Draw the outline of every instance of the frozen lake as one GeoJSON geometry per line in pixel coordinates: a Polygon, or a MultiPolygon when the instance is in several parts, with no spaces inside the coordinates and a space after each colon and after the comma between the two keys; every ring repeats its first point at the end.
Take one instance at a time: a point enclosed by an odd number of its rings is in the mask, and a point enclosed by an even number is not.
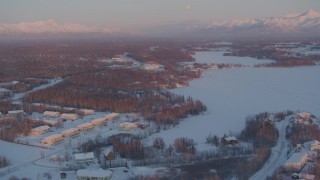
{"type": "MultiPolygon", "coordinates": [[[[262,112],[275,112],[287,110],[296,110],[307,111],[319,116],[320,114],[320,85],[319,81],[320,73],[320,66],[311,66],[309,67],[281,68],[255,68],[254,67],[206,71],[202,78],[191,81],[188,87],[173,89],[174,93],[192,97],[200,100],[207,105],[207,111],[204,115],[193,116],[183,120],[178,126],[172,128],[153,135],[151,139],[159,136],[163,137],[167,144],[173,143],[174,139],[178,137],[189,137],[193,138],[199,143],[203,143],[206,137],[211,133],[221,136],[230,132],[239,132],[245,127],[245,116],[262,112]]],[[[198,52],[194,56],[198,62],[203,62],[217,57],[224,61],[221,52],[213,52],[198,52]]],[[[224,57],[238,61],[243,61],[247,62],[245,57],[224,57]]],[[[250,58],[246,59],[252,63],[261,63],[261,60],[250,58]]]]}

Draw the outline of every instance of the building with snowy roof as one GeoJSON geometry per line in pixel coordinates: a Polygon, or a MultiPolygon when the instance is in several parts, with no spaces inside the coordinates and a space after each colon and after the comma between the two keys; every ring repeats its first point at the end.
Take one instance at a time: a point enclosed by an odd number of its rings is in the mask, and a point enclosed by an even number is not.
{"type": "Polygon", "coordinates": [[[60,116],[60,112],[50,111],[46,111],[42,114],[45,116],[50,117],[59,117],[60,116]]]}
{"type": "Polygon", "coordinates": [[[116,119],[120,117],[119,113],[111,113],[107,115],[103,118],[106,118],[108,120],[112,120],[116,119]]]}
{"type": "Polygon", "coordinates": [[[75,159],[76,163],[82,163],[93,162],[94,160],[94,156],[93,152],[89,152],[85,153],[80,153],[74,154],[75,159]]]}
{"type": "Polygon", "coordinates": [[[61,113],[60,119],[68,120],[72,120],[73,121],[77,119],[78,119],[78,115],[77,114],[67,113],[63,113],[62,115],[61,113]]]}
{"type": "Polygon", "coordinates": [[[24,114],[25,114],[23,110],[12,110],[7,112],[9,113],[7,114],[11,115],[24,114]]]}
{"type": "Polygon", "coordinates": [[[98,126],[106,124],[107,121],[109,121],[105,118],[97,118],[99,119],[95,119],[90,122],[95,126],[98,126]]]}
{"type": "Polygon", "coordinates": [[[303,113],[299,113],[295,118],[296,123],[297,122],[301,122],[309,120],[311,116],[311,114],[306,112],[301,112],[303,113]]]}
{"type": "Polygon", "coordinates": [[[91,123],[87,122],[89,123],[84,123],[77,126],[77,128],[81,131],[87,131],[93,129],[95,126],[91,123]]]}
{"type": "Polygon", "coordinates": [[[42,143],[51,145],[54,144],[55,144],[63,140],[63,136],[59,134],[55,134],[51,135],[47,137],[45,137],[42,141],[42,143]]]}
{"type": "Polygon", "coordinates": [[[309,148],[311,151],[320,151],[320,142],[316,140],[312,140],[314,141],[311,141],[304,143],[305,147],[309,148]]]}
{"type": "Polygon", "coordinates": [[[142,67],[143,70],[150,71],[158,71],[163,70],[164,66],[159,64],[144,64],[142,67]]]}
{"type": "Polygon", "coordinates": [[[58,121],[52,120],[43,120],[44,122],[49,124],[53,126],[57,125],[58,121]]]}
{"type": "Polygon", "coordinates": [[[111,179],[112,175],[112,171],[108,170],[100,169],[81,169],[76,172],[77,178],[79,180],[107,180],[111,179]]]}
{"type": "Polygon", "coordinates": [[[95,111],[91,109],[80,109],[81,110],[79,111],[85,115],[90,115],[95,113],[95,111]]]}
{"type": "Polygon", "coordinates": [[[231,145],[238,143],[238,139],[234,136],[225,136],[221,138],[221,142],[226,145],[233,144],[231,145]]]}
{"type": "Polygon", "coordinates": [[[31,134],[37,136],[43,134],[49,130],[51,128],[47,125],[43,125],[45,126],[41,126],[31,129],[31,134]]]}
{"type": "Polygon", "coordinates": [[[73,137],[79,135],[79,129],[77,128],[72,128],[65,130],[60,133],[64,136],[62,137],[73,137]]]}
{"type": "Polygon", "coordinates": [[[137,128],[138,126],[136,123],[126,122],[122,123],[118,126],[123,130],[128,130],[137,128]]]}
{"type": "Polygon", "coordinates": [[[285,162],[284,167],[286,170],[291,171],[300,171],[306,163],[308,159],[308,154],[304,152],[300,152],[296,153],[293,153],[287,161],[285,162]]]}

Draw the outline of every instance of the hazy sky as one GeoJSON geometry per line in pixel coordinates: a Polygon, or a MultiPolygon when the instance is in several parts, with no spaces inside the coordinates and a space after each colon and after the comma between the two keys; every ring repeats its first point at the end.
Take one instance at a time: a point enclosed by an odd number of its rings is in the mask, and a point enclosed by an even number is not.
{"type": "Polygon", "coordinates": [[[320,0],[0,0],[0,23],[16,23],[25,21],[30,22],[52,19],[62,23],[78,23],[87,25],[102,26],[137,27],[150,26],[159,24],[193,22],[198,22],[205,23],[214,20],[222,20],[238,18],[253,18],[277,16],[283,16],[289,13],[301,13],[311,9],[320,11],[320,0]]]}

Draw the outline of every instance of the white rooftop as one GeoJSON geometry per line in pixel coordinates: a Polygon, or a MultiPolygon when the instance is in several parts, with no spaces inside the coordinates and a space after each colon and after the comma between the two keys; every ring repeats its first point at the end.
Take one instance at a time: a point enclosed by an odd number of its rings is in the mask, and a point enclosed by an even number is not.
{"type": "Polygon", "coordinates": [[[227,141],[237,141],[237,138],[233,136],[230,136],[223,138],[227,141]]]}
{"type": "Polygon", "coordinates": [[[13,114],[24,113],[24,111],[22,110],[11,110],[13,111],[8,111],[8,114],[13,114]]]}
{"type": "Polygon", "coordinates": [[[78,131],[78,128],[72,128],[65,130],[60,133],[64,134],[67,133],[65,134],[72,133],[78,131]]]}
{"type": "Polygon", "coordinates": [[[94,155],[93,152],[89,152],[87,153],[82,153],[74,154],[75,156],[75,160],[81,160],[94,159],[94,155]]]}
{"type": "Polygon", "coordinates": [[[296,163],[300,162],[301,158],[302,160],[304,156],[309,154],[305,153],[307,152],[296,152],[298,153],[293,153],[291,157],[285,162],[288,163],[296,163]]]}
{"type": "Polygon", "coordinates": [[[47,125],[43,125],[45,126],[41,126],[31,129],[34,131],[43,131],[44,129],[44,131],[49,129],[50,127],[47,125]]]}

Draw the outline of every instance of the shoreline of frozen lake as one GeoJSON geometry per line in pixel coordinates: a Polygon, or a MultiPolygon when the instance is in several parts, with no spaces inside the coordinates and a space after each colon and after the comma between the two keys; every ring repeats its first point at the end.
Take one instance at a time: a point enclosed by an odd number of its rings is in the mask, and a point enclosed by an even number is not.
{"type": "MultiPolygon", "coordinates": [[[[207,107],[207,111],[203,114],[189,117],[180,121],[179,125],[152,135],[147,142],[152,144],[154,137],[162,137],[165,141],[167,145],[172,144],[177,137],[187,137],[192,138],[199,143],[204,143],[206,138],[210,133],[222,136],[231,132],[239,132],[244,128],[246,116],[263,112],[276,112],[288,110],[296,110],[307,111],[319,116],[320,114],[320,85],[318,78],[320,75],[320,66],[310,66],[306,67],[282,68],[252,68],[254,67],[206,71],[201,78],[192,80],[187,87],[177,88],[170,91],[174,93],[186,96],[190,96],[194,99],[201,100],[207,107]]],[[[206,52],[197,52],[194,57],[196,58],[196,62],[202,62],[206,61],[203,57],[207,58],[211,55],[206,52]]],[[[227,57],[235,60],[239,58],[245,61],[244,57],[232,57],[227,57]]],[[[212,51],[212,57],[218,57],[217,52],[212,51]]],[[[261,60],[256,59],[259,64],[261,60]]]]}

